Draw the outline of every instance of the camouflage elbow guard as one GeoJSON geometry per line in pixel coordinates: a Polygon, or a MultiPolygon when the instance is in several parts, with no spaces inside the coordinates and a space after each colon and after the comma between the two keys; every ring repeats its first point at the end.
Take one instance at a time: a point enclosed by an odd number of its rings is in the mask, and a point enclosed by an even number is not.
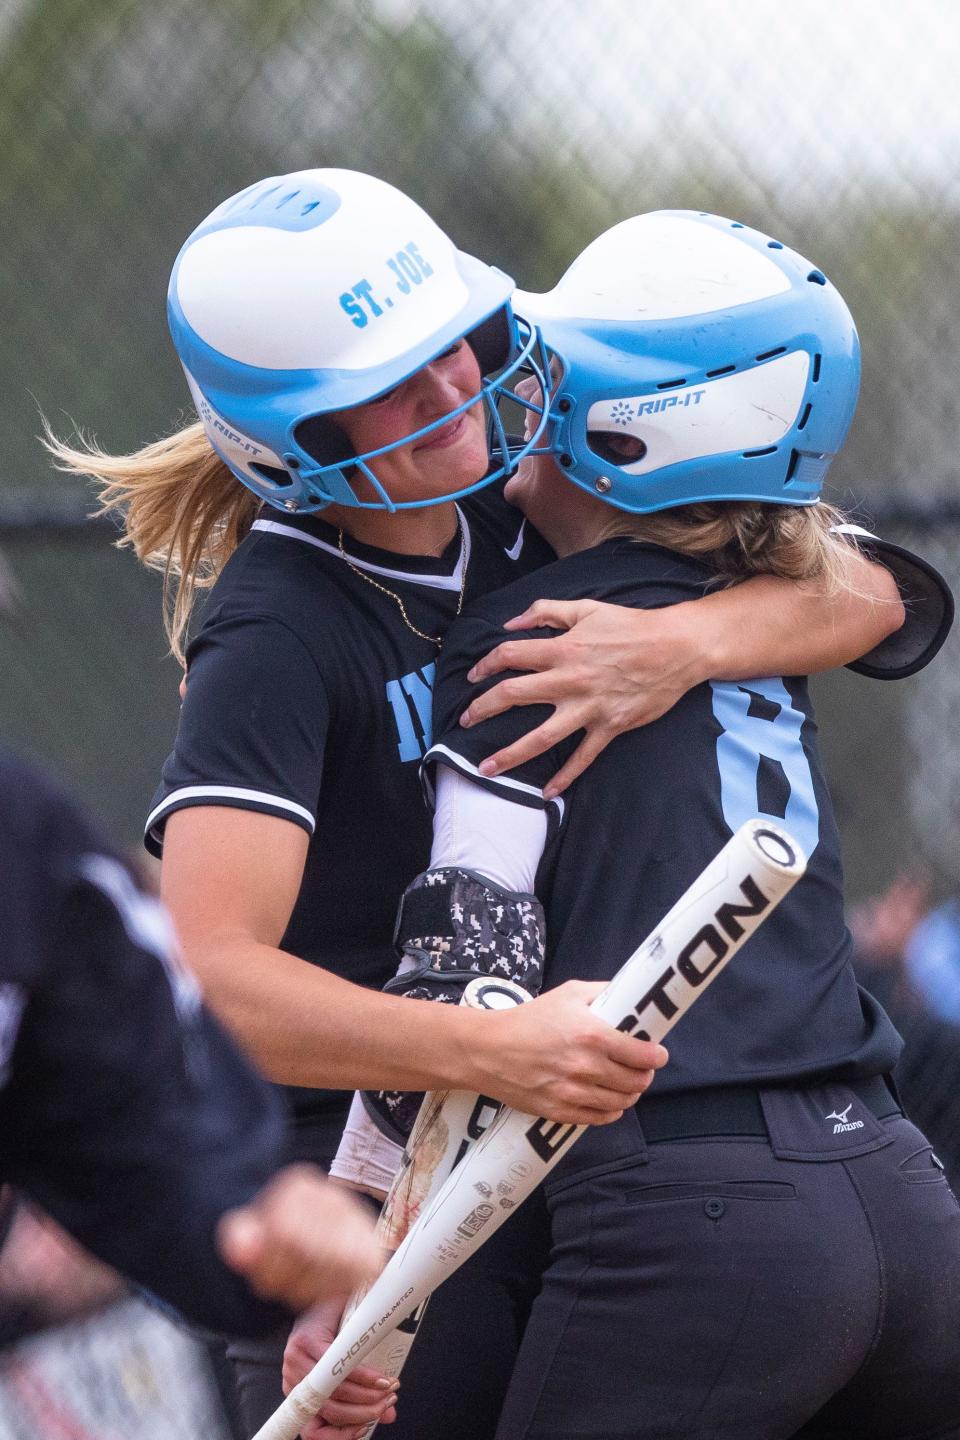
{"type": "MultiPolygon", "coordinates": [[[[545,925],[542,906],[535,896],[504,891],[476,873],[452,868],[425,871],[408,887],[400,903],[394,939],[402,958],[398,974],[383,987],[386,992],[414,998],[458,1004],[466,985],[479,975],[512,980],[536,996],[543,980],[545,925]]],[[[379,1128],[392,1139],[405,1144],[422,1099],[421,1092],[365,1091],[364,1103],[379,1128]]]]}

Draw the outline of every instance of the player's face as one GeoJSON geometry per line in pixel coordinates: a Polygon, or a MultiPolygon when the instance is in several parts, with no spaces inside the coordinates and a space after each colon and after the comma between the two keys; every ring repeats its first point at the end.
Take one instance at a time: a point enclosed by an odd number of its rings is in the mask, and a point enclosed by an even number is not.
{"type": "Polygon", "coordinates": [[[581,548],[583,499],[591,506],[591,497],[584,495],[560,470],[550,455],[528,457],[521,462],[516,472],[508,481],[504,490],[505,499],[520,508],[528,519],[560,555],[581,548]]]}
{"type": "MultiPolygon", "coordinates": [[[[489,466],[479,364],[470,345],[462,340],[382,397],[333,416],[359,455],[393,443],[443,417],[474,396],[477,403],[454,419],[417,440],[394,449],[368,463],[393,500],[402,502],[447,495],[479,480],[489,466]]],[[[376,499],[373,488],[357,473],[352,481],[360,499],[376,499]]]]}
{"type": "MultiPolygon", "coordinates": [[[[513,504],[519,507],[529,520],[559,554],[571,553],[591,543],[590,532],[596,525],[596,503],[573,484],[558,466],[551,455],[533,455],[524,459],[505,487],[504,496],[513,504]]],[[[515,387],[524,399],[540,403],[540,388],[534,379],[525,379],[515,387]]],[[[528,411],[525,417],[525,436],[529,439],[536,425],[536,416],[528,411]]]]}

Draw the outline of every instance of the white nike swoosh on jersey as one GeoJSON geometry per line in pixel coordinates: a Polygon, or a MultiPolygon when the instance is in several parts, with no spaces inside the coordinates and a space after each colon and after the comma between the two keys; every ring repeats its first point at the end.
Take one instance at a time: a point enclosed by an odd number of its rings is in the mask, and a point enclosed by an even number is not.
{"type": "Polygon", "coordinates": [[[516,540],[511,547],[504,547],[505,553],[510,560],[514,561],[518,560],[523,546],[525,533],[526,519],[522,523],[516,540]]]}

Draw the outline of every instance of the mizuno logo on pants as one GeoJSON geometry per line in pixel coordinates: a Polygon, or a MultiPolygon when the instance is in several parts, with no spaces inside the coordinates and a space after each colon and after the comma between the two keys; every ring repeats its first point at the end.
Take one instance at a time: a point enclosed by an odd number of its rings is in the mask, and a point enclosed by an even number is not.
{"type": "Polygon", "coordinates": [[[864,1127],[864,1122],[860,1119],[852,1122],[848,1120],[849,1113],[852,1108],[852,1101],[843,1112],[832,1112],[823,1118],[828,1120],[832,1119],[837,1122],[832,1129],[834,1134],[855,1130],[864,1127]]]}

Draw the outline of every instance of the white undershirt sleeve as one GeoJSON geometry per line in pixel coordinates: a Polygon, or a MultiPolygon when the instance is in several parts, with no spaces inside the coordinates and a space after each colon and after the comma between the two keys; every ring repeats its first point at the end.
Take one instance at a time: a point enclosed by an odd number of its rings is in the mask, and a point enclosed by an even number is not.
{"type": "Polygon", "coordinates": [[[430,869],[449,867],[476,871],[504,890],[527,894],[533,893],[536,873],[546,842],[548,824],[546,810],[519,804],[477,784],[457,771],[438,763],[435,776],[434,835],[430,869]]]}
{"type": "Polygon", "coordinates": [[[402,1147],[384,1136],[370,1117],[359,1093],[355,1093],[336,1155],[330,1167],[330,1175],[381,1192],[387,1192],[399,1167],[403,1151],[402,1147]]]}
{"type": "MultiPolygon", "coordinates": [[[[475,871],[506,891],[533,894],[536,871],[547,839],[547,816],[544,810],[521,805],[484,788],[449,767],[438,765],[435,779],[436,799],[431,869],[450,867],[475,871]]],[[[401,1162],[402,1148],[382,1134],[369,1115],[359,1094],[355,1094],[336,1156],[331,1165],[329,1174],[386,1193],[401,1162]]]]}

